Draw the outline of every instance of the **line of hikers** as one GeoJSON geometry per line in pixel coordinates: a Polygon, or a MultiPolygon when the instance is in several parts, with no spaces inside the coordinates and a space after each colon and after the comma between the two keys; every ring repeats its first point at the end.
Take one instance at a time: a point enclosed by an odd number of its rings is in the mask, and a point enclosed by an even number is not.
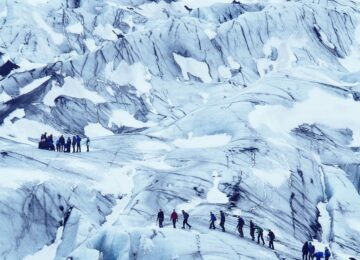
{"type": "MultiPolygon", "coordinates": [[[[45,132],[46,133],[42,134],[40,139],[38,148],[41,149],[60,152],[65,152],[69,153],[71,152],[71,148],[72,146],[72,151],[73,153],[77,152],[81,152],[81,137],[78,135],[72,137],[72,140],[69,136],[65,142],[65,137],[62,135],[58,138],[56,142],[56,146],[54,145],[53,136],[52,134],[49,135],[45,132]]],[[[86,139],[86,144],[87,152],[89,152],[90,140],[88,136],[86,139]]]]}
{"type": "MultiPolygon", "coordinates": [[[[250,220],[250,235],[253,241],[255,241],[255,230],[257,234],[257,243],[259,244],[261,240],[264,246],[265,244],[263,234],[263,230],[260,226],[256,225],[250,220]]],[[[240,237],[244,237],[243,228],[245,224],[244,220],[240,215],[238,217],[237,229],[240,237]]],[[[274,246],[275,236],[274,232],[269,229],[268,232],[269,244],[269,248],[273,250],[275,249],[274,246]]],[[[185,224],[190,230],[192,227],[188,222],[189,218],[189,214],[182,209],[183,220],[183,224],[182,229],[185,229],[185,224]]],[[[157,222],[160,228],[163,228],[163,223],[165,218],[164,213],[161,208],[157,215],[157,222]]],[[[226,232],[225,228],[225,224],[226,218],[225,213],[220,209],[220,222],[219,224],[222,230],[222,232],[226,232]]],[[[178,215],[175,209],[174,209],[170,216],[170,220],[171,220],[174,228],[176,228],[176,224],[179,219],[178,215]]],[[[210,224],[209,229],[216,229],[215,222],[217,219],[214,213],[210,211],[210,218],[209,222],[210,224]]]]}
{"type": "Polygon", "coordinates": [[[302,249],[302,260],[312,260],[315,258],[316,260],[320,260],[323,258],[325,258],[325,260],[329,260],[331,256],[331,253],[328,247],[325,247],[325,248],[324,252],[320,251],[318,251],[316,252],[315,246],[310,242],[306,241],[303,246],[302,249]]]}

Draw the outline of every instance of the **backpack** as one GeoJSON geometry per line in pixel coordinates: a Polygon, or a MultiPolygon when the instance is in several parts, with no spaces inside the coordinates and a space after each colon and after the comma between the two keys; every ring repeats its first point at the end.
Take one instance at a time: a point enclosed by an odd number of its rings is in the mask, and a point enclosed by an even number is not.
{"type": "Polygon", "coordinates": [[[211,219],[212,221],[216,221],[216,216],[213,214],[211,214],[211,219]]]}
{"type": "Polygon", "coordinates": [[[189,214],[186,212],[184,212],[183,215],[184,219],[188,219],[189,218],[189,214]]]}

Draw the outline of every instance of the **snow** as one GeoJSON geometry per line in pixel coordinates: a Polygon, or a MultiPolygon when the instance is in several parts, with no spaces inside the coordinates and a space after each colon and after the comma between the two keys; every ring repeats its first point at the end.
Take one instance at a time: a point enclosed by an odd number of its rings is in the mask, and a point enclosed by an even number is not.
{"type": "Polygon", "coordinates": [[[227,79],[231,78],[232,74],[231,76],[231,72],[229,68],[225,66],[221,65],[220,67],[219,65],[218,71],[221,78],[227,79]]]}
{"type": "Polygon", "coordinates": [[[130,65],[124,61],[121,61],[117,68],[114,67],[113,63],[108,63],[105,69],[105,74],[106,78],[120,85],[126,85],[130,84],[136,88],[139,95],[149,92],[152,86],[150,82],[151,78],[151,75],[143,64],[138,62],[130,65]]]}
{"type": "Polygon", "coordinates": [[[106,102],[106,100],[96,92],[86,89],[82,80],[70,77],[66,77],[64,80],[64,85],[59,87],[57,83],[53,83],[52,88],[46,95],[43,100],[43,104],[50,106],[54,106],[55,104],[54,100],[59,96],[63,95],[76,98],[85,98],[91,101],[96,104],[106,102]]]}
{"type": "MultiPolygon", "coordinates": [[[[33,12],[32,15],[39,28],[43,29],[50,36],[52,40],[55,44],[59,45],[63,43],[65,39],[63,35],[59,33],[54,32],[52,28],[45,22],[38,12],[33,12]]],[[[39,2],[35,1],[34,4],[40,4],[43,2],[39,2]]]]}
{"type": "Polygon", "coordinates": [[[210,40],[214,39],[216,37],[217,33],[212,30],[208,29],[205,29],[204,31],[207,36],[208,36],[210,40]]]}
{"type": "Polygon", "coordinates": [[[25,86],[20,89],[20,95],[22,95],[30,92],[38,87],[45,82],[51,78],[51,76],[45,76],[45,77],[33,80],[32,82],[25,86]]]}
{"type": "Polygon", "coordinates": [[[4,123],[0,127],[0,136],[5,137],[9,139],[28,144],[35,144],[28,139],[32,138],[38,140],[43,132],[51,133],[54,135],[59,135],[59,132],[52,127],[48,125],[35,121],[24,118],[26,112],[22,109],[17,109],[11,113],[4,119],[4,123]],[[13,122],[11,120],[15,118],[19,118],[13,122]]]}
{"type": "Polygon", "coordinates": [[[326,207],[327,207],[327,203],[319,202],[317,206],[318,209],[320,213],[320,216],[318,220],[322,227],[322,242],[325,243],[329,243],[330,239],[331,223],[331,219],[326,207]]]}
{"type": "Polygon", "coordinates": [[[205,62],[201,62],[193,58],[189,57],[184,57],[175,53],[174,54],[174,58],[176,62],[180,67],[182,72],[183,77],[185,80],[189,80],[189,75],[187,74],[190,74],[199,78],[205,83],[211,83],[212,80],[209,74],[209,70],[208,66],[205,62]]]}
{"type": "Polygon", "coordinates": [[[215,172],[214,170],[213,175],[214,180],[214,184],[213,188],[211,188],[207,194],[207,201],[210,203],[220,204],[224,204],[228,203],[228,198],[226,194],[220,191],[218,187],[221,179],[221,178],[216,170],[215,172]]]}
{"type": "Polygon", "coordinates": [[[33,6],[36,6],[45,4],[49,2],[49,0],[25,0],[26,3],[33,6]]]}
{"type": "Polygon", "coordinates": [[[41,183],[46,181],[50,179],[50,176],[45,172],[38,170],[31,170],[27,171],[25,175],[23,171],[18,169],[19,168],[2,168],[0,175],[0,186],[3,188],[19,189],[24,183],[29,182],[41,183]]]}
{"type": "Polygon", "coordinates": [[[232,70],[233,69],[238,69],[240,68],[240,64],[235,61],[230,55],[229,57],[228,55],[227,60],[232,70]]]}
{"type": "Polygon", "coordinates": [[[321,124],[336,128],[348,128],[353,130],[353,140],[352,145],[356,146],[360,145],[360,123],[354,119],[360,111],[360,104],[352,99],[352,97],[344,98],[329,93],[319,89],[315,89],[308,93],[308,98],[302,102],[297,102],[294,106],[290,108],[279,105],[274,105],[256,106],[256,109],[249,114],[249,120],[252,126],[256,128],[261,128],[265,127],[276,133],[288,133],[293,129],[305,123],[310,124],[321,124]],[[321,107],[319,104],[319,100],[321,100],[321,107]]]}
{"type": "Polygon", "coordinates": [[[39,63],[35,63],[28,60],[22,57],[21,56],[20,61],[16,61],[17,65],[21,68],[17,69],[17,71],[25,71],[34,69],[43,67],[47,64],[39,63]]]}
{"type": "Polygon", "coordinates": [[[151,122],[143,122],[135,119],[131,114],[126,111],[118,109],[113,111],[112,110],[112,114],[110,118],[109,125],[110,127],[113,123],[116,124],[118,126],[125,126],[137,128],[148,127],[154,126],[155,124],[151,122]]]}
{"type": "Polygon", "coordinates": [[[118,39],[116,34],[114,32],[118,33],[117,34],[121,32],[110,24],[106,24],[104,25],[100,24],[96,26],[94,30],[94,35],[95,35],[105,40],[114,41],[115,41],[118,39]]]}
{"type": "Polygon", "coordinates": [[[290,175],[290,171],[285,169],[279,168],[275,168],[261,169],[253,168],[252,170],[253,174],[259,178],[262,182],[265,182],[276,188],[278,188],[285,183],[288,179],[290,175]]]}
{"type": "Polygon", "coordinates": [[[0,11],[0,18],[6,18],[8,13],[7,6],[3,6],[5,7],[0,11]]]}
{"type": "Polygon", "coordinates": [[[176,6],[182,7],[185,5],[190,6],[188,7],[195,9],[193,8],[207,7],[215,4],[222,3],[230,3],[233,1],[231,0],[199,0],[195,1],[189,0],[181,0],[176,2],[172,4],[176,6]]]}
{"type": "Polygon", "coordinates": [[[188,149],[209,148],[221,147],[227,145],[231,140],[231,136],[227,134],[218,134],[214,135],[208,135],[192,137],[191,135],[186,139],[177,139],[172,143],[176,146],[180,148],[188,149]]]}
{"type": "Polygon", "coordinates": [[[97,123],[89,123],[89,124],[85,126],[84,131],[85,131],[85,135],[91,138],[106,136],[113,135],[113,133],[109,130],[103,127],[101,124],[97,123]]]}
{"type": "Polygon", "coordinates": [[[71,33],[78,34],[82,34],[84,29],[82,24],[79,22],[72,24],[66,27],[66,30],[71,33]]]}
{"type": "Polygon", "coordinates": [[[100,47],[97,46],[94,40],[95,39],[87,39],[84,41],[87,48],[92,52],[93,52],[100,48],[100,47]]]}
{"type": "Polygon", "coordinates": [[[5,102],[6,102],[12,99],[10,95],[8,95],[4,90],[0,95],[0,103],[5,102]]]}

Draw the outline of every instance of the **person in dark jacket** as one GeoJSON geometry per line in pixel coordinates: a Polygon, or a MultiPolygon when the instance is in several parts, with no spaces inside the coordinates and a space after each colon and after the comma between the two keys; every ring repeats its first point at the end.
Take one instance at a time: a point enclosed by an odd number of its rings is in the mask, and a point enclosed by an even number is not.
{"type": "Polygon", "coordinates": [[[157,220],[159,224],[159,227],[162,228],[163,228],[164,215],[164,211],[163,213],[162,209],[160,209],[157,216],[157,220]]]}
{"type": "Polygon", "coordinates": [[[245,223],[244,219],[240,216],[239,215],[238,220],[237,229],[239,233],[240,237],[244,237],[243,231],[243,227],[245,223]]]}
{"type": "Polygon", "coordinates": [[[71,140],[69,136],[68,138],[65,146],[65,150],[64,151],[68,153],[70,153],[71,149],[71,140]]]}
{"type": "Polygon", "coordinates": [[[76,152],[81,152],[81,139],[79,135],[77,135],[76,138],[76,142],[77,148],[76,152]]]}
{"type": "Polygon", "coordinates": [[[314,259],[315,250],[315,246],[311,244],[313,243],[309,242],[308,254],[309,260],[312,259],[314,259]]]}
{"type": "Polygon", "coordinates": [[[261,227],[257,226],[255,228],[258,235],[257,237],[257,241],[258,245],[260,242],[260,238],[262,241],[263,245],[265,245],[264,239],[263,236],[263,229],[261,227]]]}
{"type": "Polygon", "coordinates": [[[255,239],[255,225],[252,221],[251,219],[250,222],[250,235],[252,239],[253,242],[255,239]]]}
{"type": "Polygon", "coordinates": [[[60,152],[60,139],[57,139],[56,144],[56,151],[59,152],[60,152]]]}
{"type": "Polygon", "coordinates": [[[325,260],[329,260],[331,255],[331,253],[328,247],[325,247],[324,256],[325,254],[325,260]]]}
{"type": "Polygon", "coordinates": [[[269,229],[268,233],[269,241],[269,248],[274,250],[274,246],[275,234],[269,229]]]}
{"type": "Polygon", "coordinates": [[[315,256],[316,260],[320,260],[324,257],[324,253],[322,251],[318,251],[320,252],[317,252],[314,254],[313,255],[314,258],[315,256]]]}
{"type": "Polygon", "coordinates": [[[221,227],[222,228],[222,232],[225,232],[225,214],[221,209],[220,212],[220,224],[219,224],[221,227]]]}
{"type": "Polygon", "coordinates": [[[211,211],[210,213],[210,222],[209,220],[210,224],[209,229],[215,229],[216,228],[215,225],[216,217],[211,211]]]}
{"type": "Polygon", "coordinates": [[[89,137],[87,137],[86,142],[87,152],[89,152],[89,149],[90,141],[89,137]]]}
{"type": "Polygon", "coordinates": [[[306,241],[303,246],[302,249],[302,260],[308,260],[308,253],[309,245],[308,241],[306,241]]]}
{"type": "Polygon", "coordinates": [[[77,140],[76,136],[73,136],[72,139],[72,147],[73,151],[71,152],[75,153],[75,149],[77,141],[77,140]]]}
{"type": "Polygon", "coordinates": [[[182,229],[185,229],[185,225],[187,225],[189,228],[190,230],[192,226],[189,224],[188,225],[189,214],[183,210],[182,209],[183,219],[183,225],[182,229]]]}
{"type": "Polygon", "coordinates": [[[175,210],[176,209],[174,209],[170,217],[171,221],[172,219],[173,227],[176,228],[176,223],[178,220],[178,215],[175,210]]]}
{"type": "Polygon", "coordinates": [[[65,139],[63,135],[61,135],[59,139],[60,147],[60,152],[64,152],[65,151],[64,147],[65,149],[65,139]]]}

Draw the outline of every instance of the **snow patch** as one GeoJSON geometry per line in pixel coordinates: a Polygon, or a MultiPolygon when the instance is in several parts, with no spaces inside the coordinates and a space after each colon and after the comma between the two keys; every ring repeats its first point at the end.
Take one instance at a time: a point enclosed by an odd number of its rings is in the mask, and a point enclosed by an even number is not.
{"type": "Polygon", "coordinates": [[[204,62],[201,62],[193,58],[189,57],[184,57],[175,53],[173,55],[176,62],[180,67],[182,72],[183,77],[185,80],[189,80],[189,75],[187,74],[190,74],[201,79],[204,83],[211,83],[212,80],[209,74],[209,69],[208,65],[204,62]]]}
{"type": "Polygon", "coordinates": [[[215,135],[207,135],[195,137],[189,136],[188,139],[177,139],[172,143],[176,146],[180,148],[188,149],[205,148],[211,148],[224,146],[228,144],[231,140],[231,136],[227,134],[217,134],[215,135]]]}
{"type": "Polygon", "coordinates": [[[22,95],[30,92],[38,87],[45,82],[51,78],[51,76],[47,76],[45,77],[33,80],[30,84],[27,85],[20,89],[20,95],[22,95]]]}
{"type": "Polygon", "coordinates": [[[113,133],[109,130],[105,128],[99,123],[90,123],[84,127],[85,135],[91,138],[93,138],[97,137],[113,135],[113,133]]]}
{"type": "MultiPolygon", "coordinates": [[[[62,44],[64,41],[64,37],[62,34],[54,32],[52,27],[48,25],[38,13],[34,12],[32,14],[34,19],[38,26],[49,34],[53,42],[58,45],[62,44]]],[[[39,5],[39,2],[35,1],[35,5],[37,2],[39,5]]]]}
{"type": "Polygon", "coordinates": [[[231,72],[229,68],[223,65],[222,65],[218,67],[218,72],[220,77],[224,79],[227,79],[231,78],[232,74],[231,76],[231,72]]]}
{"type": "Polygon", "coordinates": [[[213,173],[214,181],[214,185],[209,191],[207,194],[207,201],[210,203],[220,204],[224,204],[228,203],[228,199],[227,195],[219,190],[218,187],[220,183],[221,178],[218,173],[219,172],[214,171],[213,173]]]}
{"type": "Polygon", "coordinates": [[[135,119],[129,112],[123,110],[117,109],[119,110],[112,111],[112,114],[110,118],[109,125],[110,127],[112,124],[112,123],[116,124],[118,126],[125,126],[137,128],[150,127],[155,125],[155,123],[151,122],[143,122],[135,119]]]}
{"type": "Polygon", "coordinates": [[[79,22],[78,23],[72,24],[66,27],[66,30],[71,33],[75,34],[79,34],[83,33],[84,27],[83,29],[83,25],[79,22]]]}
{"type": "Polygon", "coordinates": [[[206,35],[207,35],[210,40],[214,39],[216,37],[217,33],[209,29],[205,29],[204,31],[206,35]]]}
{"type": "Polygon", "coordinates": [[[114,41],[118,40],[117,34],[121,33],[118,29],[114,28],[111,24],[106,24],[105,26],[101,24],[99,24],[99,25],[95,27],[94,34],[95,35],[105,40],[114,41]]]}

